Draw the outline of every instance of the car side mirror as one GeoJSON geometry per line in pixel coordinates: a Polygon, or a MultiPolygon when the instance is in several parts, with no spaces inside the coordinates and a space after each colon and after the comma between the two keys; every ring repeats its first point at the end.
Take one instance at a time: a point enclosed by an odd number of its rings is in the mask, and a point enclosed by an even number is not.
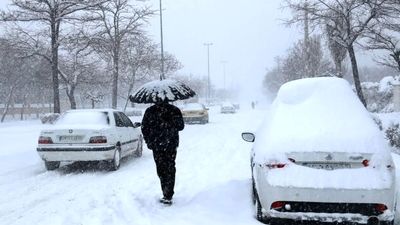
{"type": "Polygon", "coordinates": [[[136,122],[134,123],[133,124],[133,128],[136,128],[141,127],[141,123],[140,122],[136,122]]]}
{"type": "Polygon", "coordinates": [[[249,133],[245,132],[247,133],[242,133],[242,139],[248,142],[254,142],[255,140],[255,135],[253,133],[249,133]]]}

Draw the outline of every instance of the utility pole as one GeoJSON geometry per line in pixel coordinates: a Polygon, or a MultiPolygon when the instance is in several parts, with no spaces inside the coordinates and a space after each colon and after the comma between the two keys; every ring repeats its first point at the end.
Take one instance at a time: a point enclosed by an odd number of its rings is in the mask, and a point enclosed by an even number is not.
{"type": "Polygon", "coordinates": [[[315,74],[311,74],[310,67],[311,62],[310,61],[311,56],[310,55],[310,40],[309,21],[309,5],[308,0],[305,0],[304,5],[304,42],[305,60],[306,61],[305,66],[306,73],[305,76],[308,77],[314,77],[315,74]]]}
{"type": "Polygon", "coordinates": [[[162,0],[159,1],[160,5],[160,27],[161,43],[161,71],[160,80],[161,80],[165,79],[164,62],[164,54],[163,37],[163,27],[162,10],[162,0]]]}
{"type": "Polygon", "coordinates": [[[226,67],[227,61],[223,60],[224,61],[221,61],[222,66],[223,64],[223,86],[224,94],[224,98],[226,98],[226,91],[227,93],[226,88],[226,67]]]}
{"type": "Polygon", "coordinates": [[[207,102],[209,103],[210,98],[211,96],[210,79],[210,46],[214,45],[212,44],[214,43],[204,43],[204,44],[207,48],[207,52],[208,66],[208,70],[207,87],[207,102]]]}

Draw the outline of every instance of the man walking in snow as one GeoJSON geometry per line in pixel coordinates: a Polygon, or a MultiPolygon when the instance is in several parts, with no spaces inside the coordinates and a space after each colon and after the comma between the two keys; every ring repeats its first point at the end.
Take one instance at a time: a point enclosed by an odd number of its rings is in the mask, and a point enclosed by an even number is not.
{"type": "Polygon", "coordinates": [[[179,144],[179,131],[184,130],[184,121],[180,109],[166,102],[160,102],[148,108],[145,112],[142,122],[142,131],[144,139],[149,149],[153,151],[153,155],[161,185],[163,196],[159,201],[165,204],[172,204],[172,198],[174,194],[175,178],[176,169],[175,166],[175,161],[177,152],[177,148],[179,144]]]}

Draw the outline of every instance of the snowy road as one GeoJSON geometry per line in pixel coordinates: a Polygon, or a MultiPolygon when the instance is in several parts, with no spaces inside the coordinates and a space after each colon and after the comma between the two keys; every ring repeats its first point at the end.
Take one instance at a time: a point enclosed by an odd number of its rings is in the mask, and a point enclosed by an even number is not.
{"type": "Polygon", "coordinates": [[[265,111],[242,111],[233,115],[222,115],[211,109],[210,124],[204,125],[188,125],[181,135],[181,142],[177,158],[177,175],[175,204],[168,208],[157,203],[161,193],[151,152],[146,149],[142,158],[125,160],[117,172],[108,172],[100,168],[90,169],[73,166],[65,166],[56,171],[47,172],[35,151],[38,134],[42,126],[38,121],[0,124],[0,164],[0,224],[9,225],[21,224],[60,225],[135,224],[142,225],[153,224],[160,225],[169,224],[173,225],[208,224],[259,224],[254,218],[250,201],[249,192],[250,173],[249,168],[249,150],[251,145],[242,141],[240,135],[242,131],[255,129],[262,120],[265,111]]]}

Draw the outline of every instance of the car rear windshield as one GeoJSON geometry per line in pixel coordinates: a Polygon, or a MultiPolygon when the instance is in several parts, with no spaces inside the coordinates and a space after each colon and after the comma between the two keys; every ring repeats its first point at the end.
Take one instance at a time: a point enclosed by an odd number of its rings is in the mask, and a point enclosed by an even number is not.
{"type": "Polygon", "coordinates": [[[67,112],[61,116],[57,121],[56,124],[59,125],[108,125],[109,123],[108,113],[106,112],[67,112]]]}

